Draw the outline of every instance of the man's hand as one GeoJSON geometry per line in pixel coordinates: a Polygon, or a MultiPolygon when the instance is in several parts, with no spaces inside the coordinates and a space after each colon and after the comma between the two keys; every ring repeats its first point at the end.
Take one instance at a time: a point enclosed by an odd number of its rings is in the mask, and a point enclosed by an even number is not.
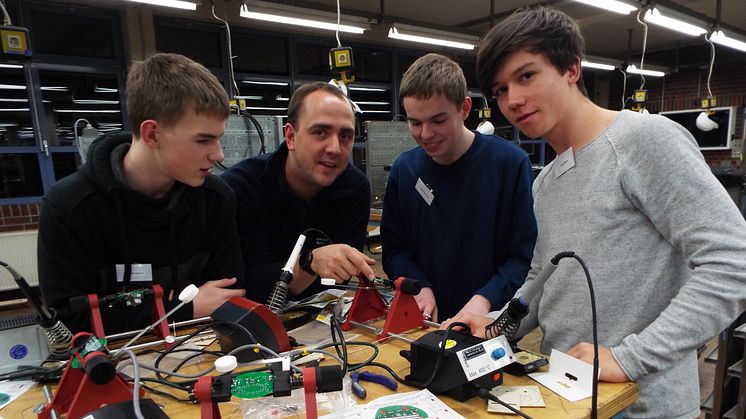
{"type": "Polygon", "coordinates": [[[242,297],[245,293],[245,289],[227,289],[236,283],[236,277],[232,278],[226,278],[218,280],[208,281],[199,288],[199,292],[193,301],[193,317],[198,318],[208,316],[220,306],[231,298],[236,297],[242,297]]]}
{"type": "Polygon", "coordinates": [[[432,288],[428,287],[421,288],[420,294],[415,295],[415,299],[426,320],[437,322],[438,314],[436,302],[432,288]]]}
{"type": "MultiPolygon", "coordinates": [[[[609,348],[599,345],[599,365],[600,373],[599,380],[609,382],[624,382],[631,381],[626,375],[614,358],[609,348]]],[[[593,364],[593,344],[585,342],[581,342],[569,350],[567,354],[590,364],[593,364]]]]}
{"type": "Polygon", "coordinates": [[[353,276],[363,276],[367,278],[371,281],[375,279],[375,274],[370,266],[375,265],[376,261],[351,246],[344,244],[334,244],[317,248],[313,250],[313,260],[311,264],[312,269],[321,277],[337,279],[337,283],[342,283],[348,280],[353,276]]]}
{"type": "Polygon", "coordinates": [[[485,327],[494,321],[494,319],[485,316],[473,314],[473,313],[462,310],[455,317],[447,319],[442,323],[440,329],[443,330],[447,328],[451,323],[460,322],[469,326],[473,335],[478,337],[485,338],[485,327]]]}
{"type": "MultiPolygon", "coordinates": [[[[323,246],[312,250],[313,258],[311,264],[311,268],[319,277],[326,278],[333,278],[339,284],[344,283],[354,276],[363,276],[371,280],[375,280],[375,274],[370,266],[376,264],[375,260],[365,255],[356,249],[346,244],[334,244],[323,246]]],[[[296,264],[294,271],[294,276],[289,288],[292,294],[299,294],[314,282],[316,278],[305,272],[296,264]]]]}
{"type": "Polygon", "coordinates": [[[491,304],[489,300],[485,297],[481,295],[475,294],[470,300],[460,311],[457,315],[461,313],[470,313],[482,316],[484,316],[491,311],[491,304]]]}

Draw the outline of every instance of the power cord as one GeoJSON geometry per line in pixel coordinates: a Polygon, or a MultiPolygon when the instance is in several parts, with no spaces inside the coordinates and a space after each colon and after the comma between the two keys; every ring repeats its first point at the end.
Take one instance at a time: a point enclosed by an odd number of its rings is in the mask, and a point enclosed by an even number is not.
{"type": "Polygon", "coordinates": [[[342,376],[346,375],[348,371],[348,353],[347,346],[343,332],[337,319],[334,315],[330,317],[330,325],[332,342],[336,344],[336,335],[338,334],[340,339],[339,346],[335,345],[334,347],[337,354],[342,360],[342,376]],[[340,345],[341,347],[341,353],[340,350],[340,345]]]}
{"type": "Polygon", "coordinates": [[[475,388],[479,397],[486,400],[490,400],[495,402],[505,407],[514,413],[518,415],[527,419],[533,419],[532,417],[524,413],[499,399],[499,398],[486,389],[475,385],[475,388]]]}
{"type": "Polygon", "coordinates": [[[574,258],[581,266],[584,272],[587,282],[589,290],[591,304],[592,318],[592,323],[593,345],[594,351],[592,377],[592,391],[591,414],[591,419],[596,419],[598,416],[598,387],[599,365],[598,332],[597,334],[597,315],[595,297],[590,273],[584,261],[573,252],[563,252],[558,258],[558,260],[565,258],[574,258]]]}

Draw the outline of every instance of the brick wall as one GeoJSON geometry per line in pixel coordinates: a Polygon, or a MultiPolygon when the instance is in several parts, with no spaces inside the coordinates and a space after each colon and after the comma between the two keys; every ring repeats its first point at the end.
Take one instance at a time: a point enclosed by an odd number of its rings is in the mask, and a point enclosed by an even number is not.
{"type": "Polygon", "coordinates": [[[13,204],[11,205],[0,205],[0,232],[5,232],[23,230],[29,230],[38,229],[39,213],[39,204],[13,204]]]}
{"type": "MultiPolygon", "coordinates": [[[[717,54],[710,83],[713,96],[717,98],[717,106],[736,106],[736,127],[734,140],[735,150],[702,151],[704,156],[710,166],[726,166],[741,167],[739,148],[739,140],[744,139],[744,127],[743,112],[746,105],[746,54],[725,56],[722,63],[718,62],[717,54]]],[[[660,78],[646,77],[645,88],[648,92],[647,108],[653,113],[664,111],[695,109],[700,107],[700,98],[708,97],[707,82],[709,66],[709,51],[704,51],[707,61],[679,68],[678,72],[660,78]]],[[[610,107],[620,109],[623,80],[617,71],[615,76],[609,76],[610,107]]],[[[627,78],[626,95],[630,96],[640,85],[640,77],[634,75],[627,78]]]]}

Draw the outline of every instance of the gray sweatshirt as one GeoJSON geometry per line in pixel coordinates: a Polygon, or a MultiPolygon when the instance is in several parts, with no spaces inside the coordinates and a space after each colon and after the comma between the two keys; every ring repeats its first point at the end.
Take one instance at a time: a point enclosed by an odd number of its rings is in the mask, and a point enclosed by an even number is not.
{"type": "MultiPolygon", "coordinates": [[[[699,414],[699,394],[696,349],[731,323],[746,307],[746,222],[723,187],[711,173],[691,135],[680,126],[664,117],[622,111],[598,138],[574,153],[574,166],[564,171],[555,160],[543,170],[534,183],[534,204],[538,227],[538,237],[528,281],[532,280],[551,257],[562,251],[573,251],[585,261],[592,277],[597,306],[599,344],[612,348],[612,353],[629,378],[640,383],[640,399],[624,415],[630,418],[693,418],[699,414]]],[[[592,342],[590,299],[586,279],[580,266],[574,259],[563,259],[541,294],[532,302],[530,315],[523,321],[519,336],[539,325],[543,331],[542,352],[549,353],[553,347],[565,352],[581,341],[592,342]]]]}

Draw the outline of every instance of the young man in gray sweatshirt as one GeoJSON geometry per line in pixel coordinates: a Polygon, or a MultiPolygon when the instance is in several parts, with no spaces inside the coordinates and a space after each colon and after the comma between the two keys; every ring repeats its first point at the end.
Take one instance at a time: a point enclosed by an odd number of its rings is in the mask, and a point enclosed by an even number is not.
{"type": "MultiPolygon", "coordinates": [[[[544,6],[519,10],[487,32],[477,57],[478,79],[486,95],[494,95],[501,111],[511,123],[531,138],[544,137],[559,155],[535,180],[533,189],[538,236],[531,267],[526,283],[515,295],[520,295],[551,257],[562,251],[572,251],[585,260],[592,276],[597,305],[601,380],[616,382],[633,380],[640,384],[640,399],[624,413],[626,418],[693,418],[699,414],[699,392],[696,349],[732,322],[746,307],[746,223],[731,199],[712,174],[691,135],[679,125],[661,116],[602,109],[589,100],[583,87],[581,63],[585,43],[575,22],[564,14],[544,6]]],[[[591,363],[593,356],[591,314],[587,281],[579,263],[563,261],[530,305],[530,314],[522,321],[519,337],[539,325],[543,331],[542,353],[554,348],[591,363]]],[[[482,334],[491,318],[462,314],[444,323],[463,321],[482,334]]]]}

